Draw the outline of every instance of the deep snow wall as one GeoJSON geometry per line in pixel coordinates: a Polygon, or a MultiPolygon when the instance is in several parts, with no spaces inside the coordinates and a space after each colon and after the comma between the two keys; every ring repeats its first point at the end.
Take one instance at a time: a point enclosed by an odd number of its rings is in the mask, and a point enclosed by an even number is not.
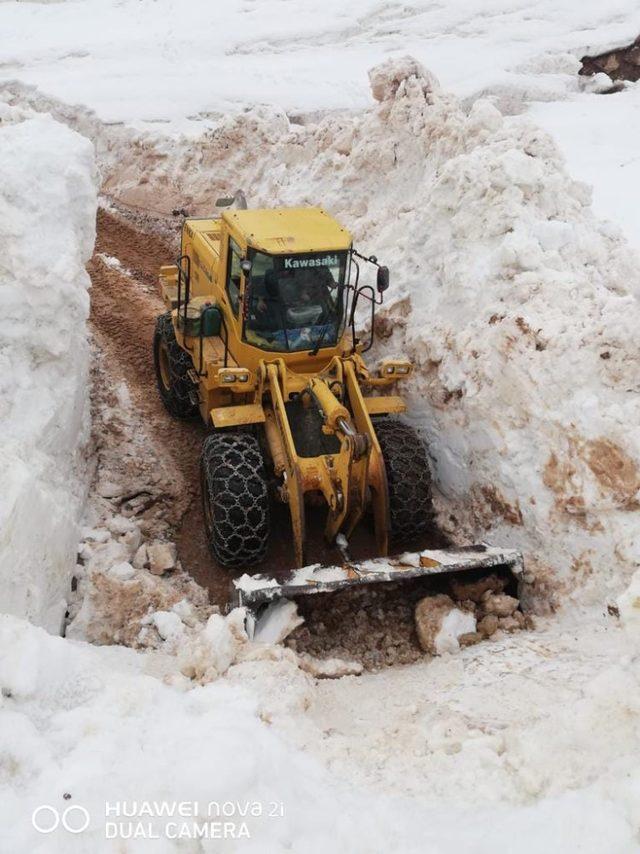
{"type": "Polygon", "coordinates": [[[54,633],[61,630],[79,536],[78,521],[86,489],[84,445],[88,437],[88,349],[86,325],[89,309],[89,278],[84,268],[94,246],[97,185],[92,143],[47,116],[38,116],[0,103],[0,416],[0,468],[3,482],[0,497],[0,611],[26,618],[54,633]]]}

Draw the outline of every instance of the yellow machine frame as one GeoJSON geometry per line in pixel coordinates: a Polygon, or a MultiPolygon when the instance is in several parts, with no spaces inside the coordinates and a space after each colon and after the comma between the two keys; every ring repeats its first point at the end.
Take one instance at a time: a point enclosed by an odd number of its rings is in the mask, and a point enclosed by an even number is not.
{"type": "Polygon", "coordinates": [[[387,360],[373,373],[369,371],[347,328],[337,346],[321,347],[314,356],[307,351],[270,353],[242,339],[242,316],[247,278],[241,271],[238,313],[234,313],[226,288],[232,239],[245,259],[250,248],[273,254],[352,250],[352,236],[319,207],[280,210],[237,210],[224,212],[220,219],[185,219],[179,264],[160,268],[161,294],[171,314],[177,342],[190,355],[193,366],[188,375],[196,385],[199,410],[205,423],[219,429],[251,424],[262,424],[276,477],[280,478],[279,498],[290,505],[296,565],[304,565],[305,521],[304,498],[309,491],[321,494],[328,507],[325,534],[330,542],[342,531],[348,537],[370,503],[374,515],[378,555],[389,553],[389,504],[384,461],[371,416],[406,411],[402,398],[383,393],[398,380],[410,374],[411,366],[407,361],[387,360]],[[299,456],[284,405],[293,395],[311,395],[323,416],[323,431],[339,438],[339,452],[312,457],[299,456]],[[224,334],[208,337],[188,334],[188,325],[180,321],[186,298],[195,306],[207,301],[217,305],[222,316],[224,334]],[[340,398],[333,393],[337,382],[342,390],[340,398]]]}

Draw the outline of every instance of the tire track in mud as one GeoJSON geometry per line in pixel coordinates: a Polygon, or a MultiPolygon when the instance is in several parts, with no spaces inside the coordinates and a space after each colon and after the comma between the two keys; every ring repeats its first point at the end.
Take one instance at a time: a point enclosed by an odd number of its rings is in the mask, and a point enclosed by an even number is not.
{"type": "Polygon", "coordinates": [[[115,372],[126,379],[133,405],[142,425],[153,439],[170,471],[174,471],[177,488],[170,521],[174,525],[179,557],[184,567],[200,585],[208,589],[212,602],[222,605],[226,602],[230,578],[228,572],[214,564],[208,551],[202,523],[199,486],[199,460],[201,443],[207,432],[200,422],[182,422],[171,418],[165,410],[157,393],[152,354],[152,341],[156,317],[165,310],[157,288],[158,268],[175,257],[177,251],[167,240],[142,231],[116,214],[100,209],[98,213],[95,253],[87,267],[92,282],[90,320],[96,331],[108,371],[111,364],[115,372]],[[124,269],[109,265],[100,255],[117,258],[124,269]]]}

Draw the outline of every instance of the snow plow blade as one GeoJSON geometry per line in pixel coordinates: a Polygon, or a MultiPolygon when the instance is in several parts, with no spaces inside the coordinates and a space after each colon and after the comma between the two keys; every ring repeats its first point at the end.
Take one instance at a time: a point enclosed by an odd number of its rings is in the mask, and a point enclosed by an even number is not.
{"type": "Polygon", "coordinates": [[[393,557],[377,558],[361,562],[348,562],[341,566],[322,567],[318,564],[295,570],[279,578],[263,575],[244,575],[233,581],[232,606],[247,606],[252,611],[262,604],[280,598],[294,599],[299,596],[335,592],[362,585],[406,581],[413,579],[479,571],[488,573],[492,571],[508,570],[519,588],[524,571],[522,554],[515,550],[498,548],[483,544],[469,546],[408,552],[393,557]]]}

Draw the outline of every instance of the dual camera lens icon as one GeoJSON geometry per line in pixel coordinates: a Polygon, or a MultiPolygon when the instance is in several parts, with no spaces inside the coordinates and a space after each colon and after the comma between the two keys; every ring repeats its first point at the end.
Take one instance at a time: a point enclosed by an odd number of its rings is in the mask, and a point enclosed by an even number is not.
{"type": "Polygon", "coordinates": [[[78,805],[72,805],[66,808],[61,812],[51,805],[45,804],[38,807],[33,811],[31,819],[34,829],[38,832],[44,834],[53,833],[60,825],[68,832],[74,834],[82,833],[89,826],[90,816],[87,809],[78,805]]]}

